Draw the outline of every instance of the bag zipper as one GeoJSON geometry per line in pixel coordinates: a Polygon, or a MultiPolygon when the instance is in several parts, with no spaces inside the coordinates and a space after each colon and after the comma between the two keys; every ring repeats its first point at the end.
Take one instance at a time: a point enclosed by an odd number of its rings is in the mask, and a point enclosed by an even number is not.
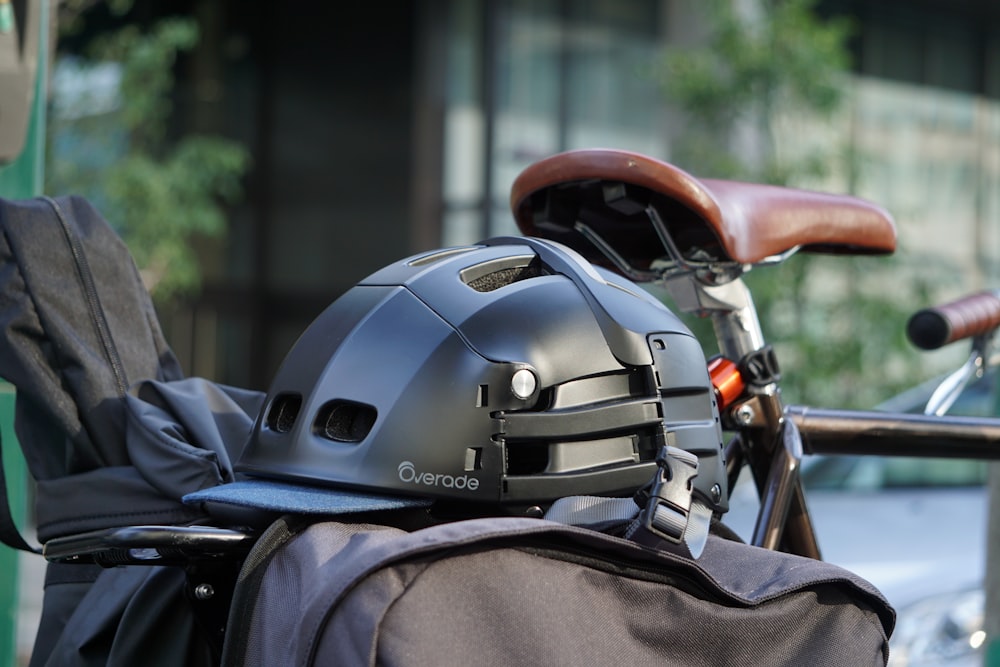
{"type": "Polygon", "coordinates": [[[123,397],[127,394],[129,385],[122,360],[116,348],[105,313],[102,308],[92,272],[78,234],[71,226],[57,202],[48,196],[42,198],[53,208],[60,222],[74,260],[92,321],[115,379],[119,395],[123,397]]]}

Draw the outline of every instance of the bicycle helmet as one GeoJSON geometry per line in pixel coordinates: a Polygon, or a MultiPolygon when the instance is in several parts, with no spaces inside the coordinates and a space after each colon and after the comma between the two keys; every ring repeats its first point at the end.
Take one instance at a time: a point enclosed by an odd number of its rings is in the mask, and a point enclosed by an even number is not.
{"type": "Polygon", "coordinates": [[[595,267],[573,251],[554,242],[528,238],[498,238],[477,245],[434,251],[397,262],[369,276],[338,299],[310,325],[288,354],[275,377],[262,411],[236,467],[248,480],[201,491],[185,500],[256,504],[292,511],[307,511],[287,494],[308,493],[329,512],[402,506],[443,499],[515,506],[543,504],[568,495],[629,496],[653,478],[658,451],[666,444],[698,455],[694,493],[716,512],[726,511],[727,496],[718,411],[701,346],[681,321],[656,299],[625,279],[595,267]]]}

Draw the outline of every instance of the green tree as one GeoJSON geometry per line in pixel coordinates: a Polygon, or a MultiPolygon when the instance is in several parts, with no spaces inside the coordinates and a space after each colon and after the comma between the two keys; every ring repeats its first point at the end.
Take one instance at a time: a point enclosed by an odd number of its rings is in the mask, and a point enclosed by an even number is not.
{"type": "MultiPolygon", "coordinates": [[[[835,172],[849,185],[857,182],[862,162],[844,137],[833,141],[816,139],[818,128],[830,127],[845,104],[845,85],[848,80],[850,23],[844,18],[822,19],[815,11],[815,0],[759,0],[755,3],[712,0],[702,3],[707,34],[699,46],[668,50],[660,68],[665,96],[680,114],[679,130],[673,138],[671,160],[698,175],[803,187],[826,183],[835,172]]],[[[899,291],[889,297],[867,277],[898,259],[827,257],[799,254],[777,267],[759,267],[747,276],[768,340],[774,344],[785,366],[783,385],[788,401],[843,407],[868,407],[915,383],[914,352],[903,337],[909,304],[926,302],[926,286],[918,281],[894,286],[899,291]]],[[[702,339],[711,333],[701,322],[691,324],[702,339]]]]}
{"type": "MultiPolygon", "coordinates": [[[[196,46],[199,28],[192,18],[171,18],[158,21],[146,30],[132,23],[92,38],[83,55],[60,54],[60,66],[70,69],[69,76],[92,83],[87,89],[70,94],[56,86],[50,133],[46,190],[55,193],[78,193],[92,199],[129,246],[149,290],[159,303],[197,288],[202,276],[192,242],[199,237],[221,237],[226,231],[226,206],[240,199],[242,177],[249,164],[249,154],[242,145],[219,136],[187,135],[172,139],[168,134],[174,88],[174,66],[179,54],[196,46]]],[[[61,18],[64,32],[80,31],[89,5],[75,2],[61,18]]],[[[131,2],[117,2],[111,9],[120,14],[129,11],[131,2]]]]}
{"type": "Polygon", "coordinates": [[[734,178],[777,184],[827,176],[831,156],[813,152],[791,157],[780,150],[781,124],[791,116],[806,115],[812,118],[829,120],[843,104],[843,85],[850,62],[846,44],[851,28],[846,19],[822,20],[814,13],[815,0],[757,0],[752,11],[739,12],[737,8],[750,5],[729,0],[708,0],[702,4],[708,28],[707,39],[700,48],[674,48],[667,53],[662,74],[666,95],[683,111],[683,129],[674,140],[674,159],[722,178],[734,178]],[[740,131],[752,135],[753,148],[741,155],[734,152],[734,139],[740,131]]]}

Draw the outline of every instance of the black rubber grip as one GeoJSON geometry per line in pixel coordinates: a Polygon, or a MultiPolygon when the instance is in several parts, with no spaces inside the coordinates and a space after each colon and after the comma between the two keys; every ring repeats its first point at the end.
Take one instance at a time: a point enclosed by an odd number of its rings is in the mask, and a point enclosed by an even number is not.
{"type": "Polygon", "coordinates": [[[956,341],[986,334],[1000,326],[1000,293],[991,290],[973,294],[939,306],[920,310],[911,317],[907,325],[907,334],[911,342],[922,349],[933,350],[956,341]]]}

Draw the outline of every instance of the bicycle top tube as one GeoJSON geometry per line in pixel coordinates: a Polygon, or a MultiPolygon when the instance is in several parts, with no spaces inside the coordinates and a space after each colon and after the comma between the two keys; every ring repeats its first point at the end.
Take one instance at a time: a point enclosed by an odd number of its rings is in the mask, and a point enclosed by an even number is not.
{"type": "Polygon", "coordinates": [[[654,280],[661,276],[654,268],[665,255],[675,264],[717,262],[745,265],[771,261],[795,250],[857,254],[886,254],[895,251],[896,229],[890,214],[877,205],[852,196],[827,194],[792,188],[695,177],[670,164],[631,152],[607,149],[569,151],[536,162],[521,173],[512,186],[511,206],[522,233],[560,241],[580,251],[592,261],[606,264],[609,258],[615,267],[637,280],[654,280]]]}

